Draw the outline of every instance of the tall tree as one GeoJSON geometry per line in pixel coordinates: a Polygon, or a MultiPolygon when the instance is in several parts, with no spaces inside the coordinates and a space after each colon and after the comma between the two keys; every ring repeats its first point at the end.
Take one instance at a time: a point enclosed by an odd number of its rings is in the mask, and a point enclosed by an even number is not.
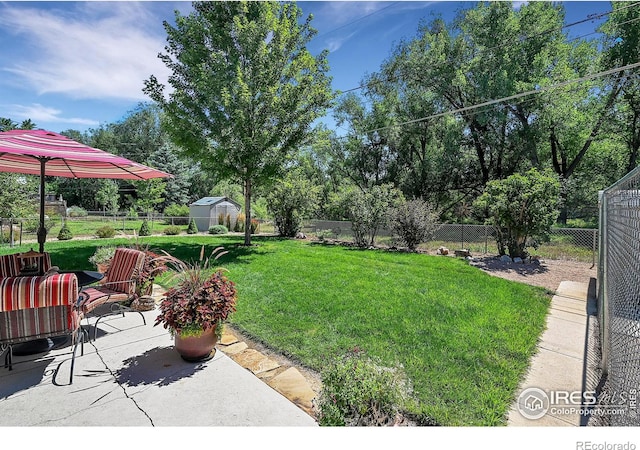
{"type": "Polygon", "coordinates": [[[168,80],[173,90],[165,96],[164,87],[153,75],[146,81],[144,91],[162,107],[167,131],[174,141],[205,168],[221,177],[235,179],[243,183],[246,211],[245,244],[250,245],[251,198],[254,188],[272,182],[283,170],[292,153],[309,139],[312,122],[323,114],[332,98],[326,50],[314,58],[305,47],[316,32],[311,26],[312,15],[300,24],[301,11],[295,3],[261,2],[194,2],[193,12],[186,17],[176,12],[176,26],[164,23],[167,36],[166,53],[158,56],[173,73],[168,80]]]}
{"type": "MultiPolygon", "coordinates": [[[[603,44],[604,50],[603,65],[605,69],[625,66],[637,62],[640,51],[640,6],[626,2],[612,2],[612,13],[608,15],[608,20],[600,29],[603,33],[603,44]]],[[[627,173],[637,167],[640,154],[640,76],[636,70],[627,69],[624,74],[620,97],[616,105],[614,119],[615,129],[611,130],[622,138],[628,150],[627,173]]]]}

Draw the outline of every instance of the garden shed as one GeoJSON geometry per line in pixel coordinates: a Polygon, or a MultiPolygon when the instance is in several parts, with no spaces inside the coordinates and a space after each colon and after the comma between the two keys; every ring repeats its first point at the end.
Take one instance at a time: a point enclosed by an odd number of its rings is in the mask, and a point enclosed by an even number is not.
{"type": "Polygon", "coordinates": [[[223,224],[227,227],[229,222],[232,228],[236,224],[237,217],[241,210],[241,205],[228,197],[203,197],[189,205],[190,215],[190,219],[193,218],[199,231],[208,231],[210,227],[219,224],[219,218],[223,218],[223,224]]]}

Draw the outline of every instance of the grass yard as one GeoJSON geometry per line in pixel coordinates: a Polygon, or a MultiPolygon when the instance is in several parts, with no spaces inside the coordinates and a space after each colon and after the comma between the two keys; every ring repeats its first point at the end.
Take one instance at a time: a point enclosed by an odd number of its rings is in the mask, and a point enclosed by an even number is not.
{"type": "MultiPolygon", "coordinates": [[[[329,362],[357,348],[391,366],[401,365],[412,382],[419,407],[414,413],[422,413],[442,425],[471,426],[504,425],[519,382],[524,375],[544,325],[550,297],[544,290],[490,276],[460,259],[373,250],[363,250],[298,241],[256,237],[252,248],[241,246],[242,237],[184,237],[140,238],[155,248],[162,248],[183,259],[196,259],[202,244],[206,244],[209,251],[221,244],[231,252],[218,262],[230,270],[229,276],[238,284],[239,304],[231,323],[255,339],[311,368],[321,372],[329,362]]],[[[115,240],[47,242],[53,263],[64,269],[90,269],[87,259],[98,245],[126,243],[115,240]]],[[[17,251],[2,247],[1,254],[17,251]]]]}

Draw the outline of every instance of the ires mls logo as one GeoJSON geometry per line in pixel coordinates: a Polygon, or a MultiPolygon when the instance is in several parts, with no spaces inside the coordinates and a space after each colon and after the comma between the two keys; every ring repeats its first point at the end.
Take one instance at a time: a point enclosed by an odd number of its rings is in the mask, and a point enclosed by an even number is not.
{"type": "Polygon", "coordinates": [[[532,420],[540,419],[542,417],[548,412],[550,404],[550,400],[546,392],[538,388],[527,388],[520,393],[517,402],[517,408],[521,415],[526,418],[532,420]]]}

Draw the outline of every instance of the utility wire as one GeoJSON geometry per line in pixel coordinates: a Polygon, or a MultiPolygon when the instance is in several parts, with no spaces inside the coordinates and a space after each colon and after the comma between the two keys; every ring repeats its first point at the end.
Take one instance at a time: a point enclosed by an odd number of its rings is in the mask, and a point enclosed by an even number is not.
{"type": "Polygon", "coordinates": [[[319,35],[314,38],[317,38],[323,37],[325,36],[339,30],[351,25],[359,21],[376,14],[390,8],[400,2],[393,2],[393,3],[385,7],[368,14],[364,16],[358,18],[348,23],[326,32],[319,35]]]}
{"type": "MultiPolygon", "coordinates": [[[[590,14],[584,19],[564,25],[561,27],[555,27],[529,36],[525,36],[520,40],[522,41],[565,29],[587,22],[599,19],[615,12],[612,10],[606,12],[590,14]]],[[[394,80],[390,79],[387,79],[385,80],[374,80],[368,83],[363,84],[356,87],[341,91],[340,92],[339,96],[373,85],[385,82],[390,82],[394,80]]],[[[492,51],[512,44],[512,42],[504,42],[497,46],[487,49],[487,51],[492,51]]],[[[616,12],[640,5],[640,1],[620,8],[616,12]]],[[[622,25],[636,20],[638,19],[632,19],[634,20],[624,22],[619,25],[622,25]]],[[[597,33],[595,32],[580,36],[583,37],[597,33]]],[[[572,38],[568,42],[578,39],[576,38],[572,38]]]]}
{"type": "Polygon", "coordinates": [[[416,119],[365,131],[354,134],[337,137],[337,139],[342,139],[382,131],[401,126],[408,125],[448,115],[474,110],[520,98],[535,94],[543,93],[550,90],[560,88],[575,83],[586,81],[626,70],[640,67],[640,62],[636,62],[628,65],[591,74],[575,79],[569,80],[553,85],[539,88],[497,99],[492,100],[469,106],[443,112],[416,119]]]}

